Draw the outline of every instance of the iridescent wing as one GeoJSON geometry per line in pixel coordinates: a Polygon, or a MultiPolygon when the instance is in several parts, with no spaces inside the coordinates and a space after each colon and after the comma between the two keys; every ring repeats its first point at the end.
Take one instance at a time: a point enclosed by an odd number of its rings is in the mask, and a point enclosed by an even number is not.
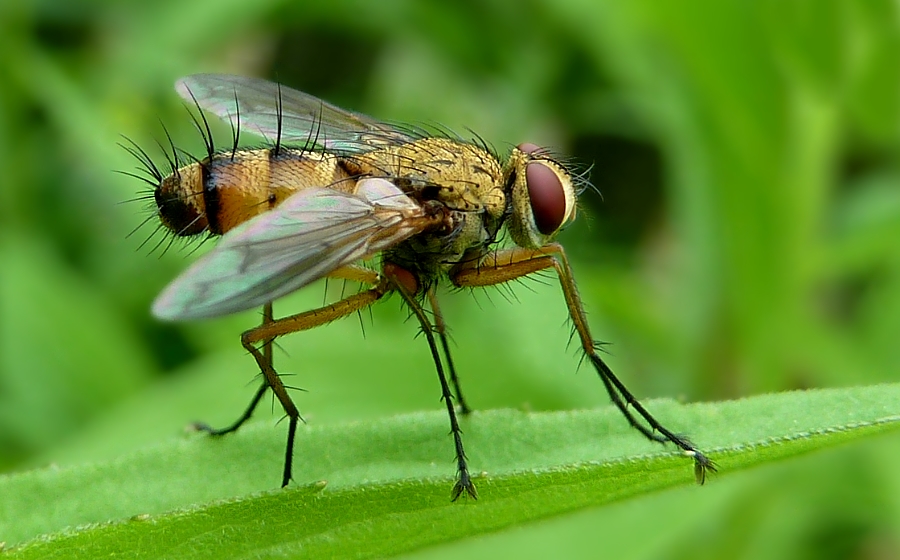
{"type": "Polygon", "coordinates": [[[352,153],[362,153],[384,145],[409,142],[414,139],[403,131],[365,115],[344,110],[311,95],[266,80],[222,74],[196,74],[179,79],[174,87],[182,98],[214,114],[242,130],[248,130],[273,142],[302,145],[315,144],[326,149],[352,153]]]}
{"type": "Polygon", "coordinates": [[[361,181],[355,194],[325,188],[303,190],[291,196],[275,209],[254,218],[225,234],[216,247],[197,261],[165,288],[153,305],[153,314],[161,319],[180,320],[217,316],[260,306],[300,288],[338,268],[382,251],[436,224],[442,218],[427,215],[422,208],[386,179],[370,178],[361,181]]]}

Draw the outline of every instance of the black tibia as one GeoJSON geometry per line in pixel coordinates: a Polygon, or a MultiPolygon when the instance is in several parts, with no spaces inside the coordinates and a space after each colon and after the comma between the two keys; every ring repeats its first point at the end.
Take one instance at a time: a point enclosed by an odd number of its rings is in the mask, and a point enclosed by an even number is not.
{"type": "MultiPolygon", "coordinates": [[[[224,435],[235,431],[241,427],[246,421],[250,419],[269,386],[264,376],[260,386],[252,398],[250,403],[241,416],[232,424],[224,428],[216,429],[205,423],[199,422],[193,424],[194,428],[214,436],[224,435]]],[[[273,367],[273,359],[272,344],[274,339],[269,339],[263,342],[263,356],[270,366],[273,367]]],[[[272,304],[268,302],[263,309],[263,318],[262,325],[266,325],[274,322],[272,304]]]]}
{"type": "MultiPolygon", "coordinates": [[[[442,399],[446,406],[450,420],[451,432],[454,439],[455,449],[455,457],[457,464],[457,480],[452,491],[452,500],[455,501],[464,493],[477,500],[477,492],[469,473],[461,436],[462,432],[459,426],[452,394],[444,370],[433,332],[437,327],[433,326],[429,320],[425,311],[413,295],[408,292],[400,282],[394,282],[394,288],[402,297],[416,317],[428,342],[437,371],[442,391],[442,399]]],[[[449,356],[446,345],[444,345],[445,353],[449,356]]],[[[435,309],[436,315],[440,314],[435,309]]]]}
{"type": "Polygon", "coordinates": [[[657,421],[640,403],[614,374],[594,350],[586,351],[605,386],[610,398],[631,425],[651,440],[662,443],[671,442],[681,449],[695,461],[695,477],[698,484],[704,484],[708,472],[716,472],[716,466],[685,437],[673,433],[657,421]],[[630,411],[629,406],[633,408],[649,425],[649,429],[638,421],[630,411]]]}
{"type": "Polygon", "coordinates": [[[574,328],[580,340],[582,348],[596,370],[612,401],[631,425],[650,440],[663,443],[672,442],[694,460],[696,481],[701,484],[705,483],[707,472],[715,472],[715,465],[687,439],[668,430],[651,415],[628,390],[599,356],[596,350],[596,344],[591,336],[583,307],[568,260],[562,247],[554,242],[539,249],[512,248],[495,252],[479,263],[463,266],[451,272],[452,282],[459,287],[471,287],[495,285],[553,267],[557,273],[574,328]],[[643,419],[647,425],[638,420],[643,419]]]}
{"type": "Polygon", "coordinates": [[[625,417],[631,426],[637,429],[650,440],[663,443],[671,442],[693,458],[695,463],[695,477],[698,484],[704,484],[708,471],[716,472],[714,464],[685,437],[677,435],[665,427],[650,414],[615,375],[596,352],[596,344],[590,334],[582,302],[578,293],[571,268],[562,246],[554,243],[544,248],[549,253],[555,254],[552,263],[557,272],[572,319],[586,355],[590,358],[612,401],[625,417]],[[649,428],[640,423],[630,410],[629,405],[648,423],[649,428]]]}
{"type": "Polygon", "coordinates": [[[434,319],[434,326],[438,334],[450,374],[451,382],[452,382],[460,412],[464,415],[470,414],[471,409],[467,404],[462,394],[459,381],[451,355],[448,343],[448,338],[446,332],[446,327],[437,300],[434,290],[433,289],[428,292],[429,301],[431,306],[434,319]]]}

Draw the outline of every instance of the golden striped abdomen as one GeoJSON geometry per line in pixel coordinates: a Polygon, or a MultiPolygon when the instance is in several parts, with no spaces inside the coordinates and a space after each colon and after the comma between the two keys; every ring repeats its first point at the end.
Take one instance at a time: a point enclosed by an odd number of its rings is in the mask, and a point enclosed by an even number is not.
{"type": "Polygon", "coordinates": [[[190,236],[206,232],[220,235],[255,216],[269,210],[297,191],[313,187],[331,187],[345,190],[353,187],[353,181],[344,181],[348,175],[335,156],[320,153],[282,147],[277,152],[273,149],[241,150],[223,153],[182,167],[162,180],[154,193],[161,223],[177,236],[190,236]]]}

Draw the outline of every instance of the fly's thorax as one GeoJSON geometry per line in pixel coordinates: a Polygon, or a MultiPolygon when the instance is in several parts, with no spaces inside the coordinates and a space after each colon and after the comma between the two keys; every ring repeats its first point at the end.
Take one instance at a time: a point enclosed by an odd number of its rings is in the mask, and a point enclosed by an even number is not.
{"type": "Polygon", "coordinates": [[[202,233],[223,234],[255,216],[272,209],[294,193],[307,188],[329,186],[345,190],[352,188],[352,183],[345,181],[347,174],[338,164],[337,159],[330,155],[282,147],[278,150],[271,149],[241,150],[221,153],[181,168],[175,173],[163,179],[156,191],[156,199],[161,222],[177,235],[187,236],[202,233]]]}
{"type": "Polygon", "coordinates": [[[420,286],[426,289],[436,283],[454,267],[467,258],[479,259],[493,237],[484,226],[483,215],[477,213],[447,209],[442,203],[431,201],[444,219],[440,226],[415,236],[384,252],[384,262],[396,264],[415,276],[420,286]]]}
{"type": "Polygon", "coordinates": [[[539,248],[550,242],[563,227],[574,219],[576,214],[576,195],[571,176],[563,165],[553,160],[544,150],[533,144],[520,144],[513,149],[504,171],[505,180],[511,203],[511,209],[508,228],[513,241],[519,246],[529,248],[539,248]]]}
{"type": "Polygon", "coordinates": [[[434,137],[422,139],[362,154],[352,159],[359,173],[385,177],[393,180],[409,194],[418,200],[438,200],[453,210],[481,213],[485,212],[495,217],[501,217],[507,202],[502,187],[502,168],[497,159],[488,151],[476,145],[447,138],[434,137]]]}

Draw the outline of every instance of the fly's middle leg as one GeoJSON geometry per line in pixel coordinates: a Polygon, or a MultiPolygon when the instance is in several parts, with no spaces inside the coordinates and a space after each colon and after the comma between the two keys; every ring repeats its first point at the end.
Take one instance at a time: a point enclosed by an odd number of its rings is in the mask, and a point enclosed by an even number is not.
{"type": "MultiPolygon", "coordinates": [[[[419,288],[417,279],[408,271],[388,262],[384,268],[386,279],[391,282],[393,289],[399,293],[419,322],[430,348],[441,386],[442,394],[441,400],[445,403],[450,420],[451,432],[454,439],[455,451],[455,457],[457,464],[457,481],[453,488],[451,496],[452,501],[456,501],[464,492],[473,499],[477,499],[477,492],[469,472],[465,453],[462,441],[462,431],[459,425],[453,400],[453,396],[445,374],[441,358],[433,332],[440,329],[430,321],[425,310],[420,303],[416,300],[415,295],[419,288]]],[[[440,314],[433,301],[433,309],[436,315],[440,314]]],[[[445,345],[445,353],[450,356],[445,345]]]]}
{"type": "Polygon", "coordinates": [[[376,272],[358,267],[345,267],[328,276],[360,281],[375,286],[329,305],[301,313],[273,320],[243,333],[241,340],[243,346],[255,359],[263,375],[266,388],[270,388],[282,406],[289,420],[288,438],[286,447],[282,486],[287,486],[292,477],[293,449],[297,425],[300,418],[300,413],[272,364],[270,346],[276,337],[317,327],[349,315],[367,307],[380,300],[391,288],[376,272]],[[262,342],[262,351],[256,346],[262,342]]]}
{"type": "Polygon", "coordinates": [[[451,280],[457,287],[475,287],[495,285],[553,267],[559,279],[570,316],[584,352],[594,366],[612,401],[631,425],[652,441],[672,443],[694,459],[696,481],[703,485],[708,471],[715,471],[715,465],[684,436],[673,433],[653,417],[614,374],[597,352],[597,343],[592,339],[581,300],[578,293],[571,268],[561,245],[553,243],[537,249],[514,248],[497,251],[479,263],[466,263],[451,272],[451,280]],[[647,426],[638,420],[643,418],[647,426]]]}
{"type": "Polygon", "coordinates": [[[471,411],[462,394],[460,384],[449,348],[446,324],[443,319],[434,289],[428,291],[429,301],[434,319],[434,326],[438,334],[450,374],[451,383],[452,382],[460,412],[464,415],[468,415],[471,411]]]}

